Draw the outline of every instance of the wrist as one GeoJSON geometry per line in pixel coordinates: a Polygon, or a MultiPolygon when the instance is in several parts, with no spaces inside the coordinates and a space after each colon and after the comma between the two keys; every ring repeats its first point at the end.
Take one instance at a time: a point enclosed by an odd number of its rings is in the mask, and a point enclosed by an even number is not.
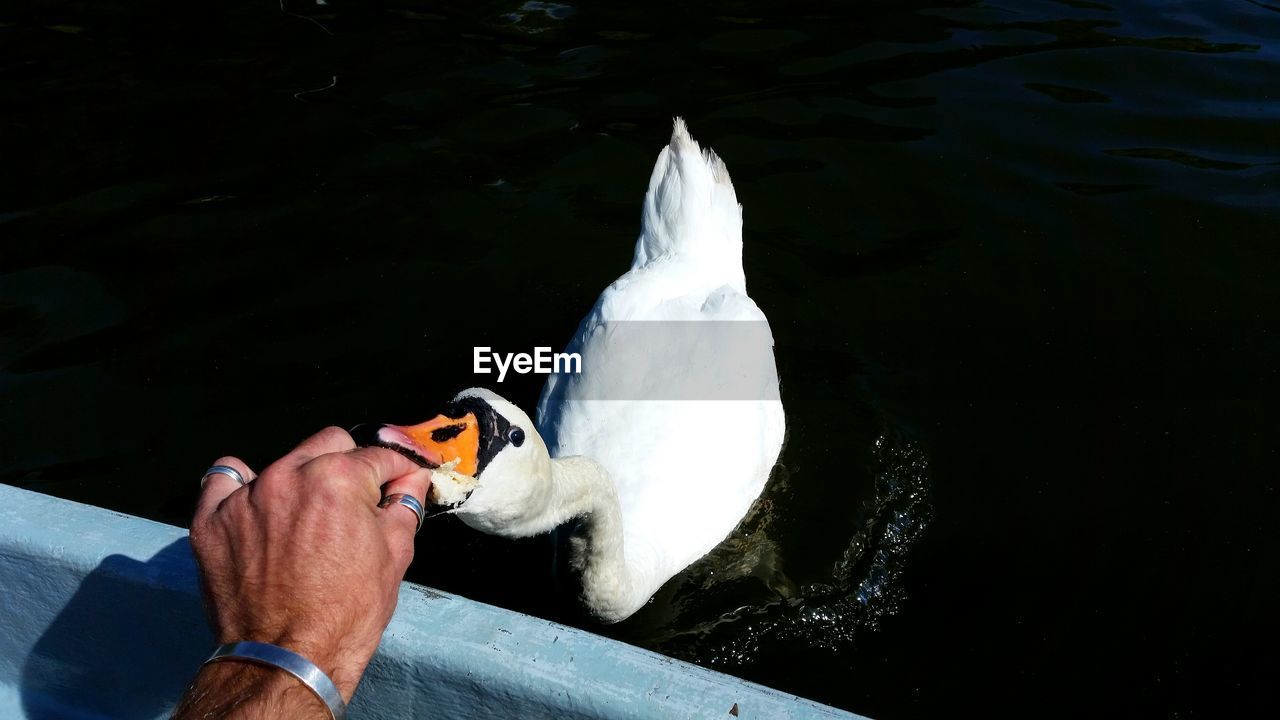
{"type": "Polygon", "coordinates": [[[324,719],[330,717],[330,711],[321,700],[295,678],[278,669],[247,662],[228,660],[206,664],[200,670],[173,715],[174,720],[216,717],[221,718],[263,718],[288,717],[324,719]]]}
{"type": "Polygon", "coordinates": [[[218,645],[247,641],[265,643],[296,653],[321,670],[338,689],[344,701],[349,702],[367,665],[372,657],[373,651],[347,647],[339,643],[322,641],[312,638],[305,638],[293,633],[247,633],[229,635],[225,633],[218,633],[218,645]]]}

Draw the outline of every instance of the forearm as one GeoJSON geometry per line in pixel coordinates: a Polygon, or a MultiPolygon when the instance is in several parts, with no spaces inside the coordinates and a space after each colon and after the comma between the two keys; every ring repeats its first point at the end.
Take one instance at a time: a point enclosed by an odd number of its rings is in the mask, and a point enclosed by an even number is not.
{"type": "Polygon", "coordinates": [[[174,711],[173,720],[220,720],[224,718],[235,718],[239,720],[264,720],[284,717],[322,720],[330,717],[329,711],[316,695],[295,678],[279,669],[238,661],[226,661],[204,665],[174,711]]]}

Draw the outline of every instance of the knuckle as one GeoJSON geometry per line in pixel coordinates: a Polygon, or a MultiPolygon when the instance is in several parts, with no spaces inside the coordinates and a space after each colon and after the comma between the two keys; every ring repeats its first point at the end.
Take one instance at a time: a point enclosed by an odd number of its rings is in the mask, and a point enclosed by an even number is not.
{"type": "Polygon", "coordinates": [[[307,465],[305,469],[307,487],[326,496],[347,499],[358,493],[364,484],[360,481],[368,472],[366,466],[359,460],[338,453],[317,458],[307,465]]]}
{"type": "Polygon", "coordinates": [[[352,442],[349,433],[341,427],[335,426],[329,426],[322,429],[317,435],[321,440],[327,443],[338,442],[352,442]]]}
{"type": "Polygon", "coordinates": [[[358,474],[361,476],[373,479],[379,479],[380,469],[378,465],[365,456],[361,455],[348,456],[349,468],[350,474],[354,475],[358,474]]]}
{"type": "Polygon", "coordinates": [[[304,468],[309,481],[328,484],[343,481],[346,476],[350,474],[352,467],[350,459],[345,456],[337,454],[328,454],[312,459],[304,468]]]}
{"type": "Polygon", "coordinates": [[[274,497],[282,489],[290,484],[289,471],[283,470],[276,466],[272,466],[262,473],[252,485],[252,494],[268,497],[274,497]]]}

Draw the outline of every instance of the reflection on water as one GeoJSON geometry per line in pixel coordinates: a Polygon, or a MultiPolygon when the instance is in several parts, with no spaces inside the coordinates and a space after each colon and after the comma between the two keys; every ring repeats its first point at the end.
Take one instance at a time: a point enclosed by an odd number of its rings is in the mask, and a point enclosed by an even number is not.
{"type": "MultiPolygon", "coordinates": [[[[186,523],[199,474],[214,457],[234,451],[260,466],[321,425],[420,420],[470,384],[472,345],[510,351],[563,343],[601,290],[629,266],[644,183],[676,113],[727,162],[745,212],[745,266],[751,293],[772,319],[790,434],[777,474],[752,516],[724,546],[669,584],[636,618],[604,632],[874,716],[891,718],[1026,704],[1071,712],[1149,715],[1246,714],[1273,698],[1259,661],[1279,586],[1273,485],[1274,392],[1277,210],[1280,204],[1279,14],[1273,2],[1074,0],[730,3],[311,1],[235,4],[35,2],[0,9],[0,244],[0,480],[170,522],[186,523]]],[[[423,528],[422,546],[452,545],[468,563],[415,564],[412,579],[506,606],[560,618],[546,541],[508,543],[476,535],[445,516],[423,528]]],[[[502,394],[532,408],[537,377],[504,382],[502,394]]]]}

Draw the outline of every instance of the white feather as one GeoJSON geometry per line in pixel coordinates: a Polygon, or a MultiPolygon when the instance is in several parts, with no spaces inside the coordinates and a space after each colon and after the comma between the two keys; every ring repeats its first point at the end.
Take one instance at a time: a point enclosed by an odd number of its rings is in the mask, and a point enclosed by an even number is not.
{"type": "Polygon", "coordinates": [[[538,429],[553,457],[582,455],[596,460],[607,472],[617,494],[623,529],[623,555],[634,582],[626,604],[633,613],[669,578],[712,549],[731,532],[761,492],[781,449],[785,424],[767,319],[747,293],[742,265],[741,211],[725,164],[711,151],[701,151],[678,118],[670,144],[659,153],[646,198],[632,269],[604,291],[565,350],[582,354],[582,375],[550,377],[538,405],[538,429]],[[616,396],[605,368],[621,365],[629,373],[643,372],[655,397],[664,397],[662,383],[681,384],[689,359],[655,352],[645,354],[646,367],[636,368],[635,347],[608,330],[619,321],[750,321],[763,328],[749,347],[717,355],[720,376],[730,378],[746,400],[598,400],[616,396]]]}
{"type": "Polygon", "coordinates": [[[486,532],[517,538],[548,531],[577,516],[584,519],[585,534],[574,539],[573,562],[583,574],[583,597],[589,608],[605,621],[618,621],[634,613],[668,579],[711,550],[732,531],[761,492],[780,451],[786,426],[767,318],[746,293],[742,264],[741,213],[727,169],[714,153],[701,151],[678,118],[670,144],[661,151],[650,181],[632,268],[605,290],[582,322],[566,351],[581,354],[582,374],[551,375],[540,398],[536,431],[523,411],[490,391],[475,387],[458,396],[479,398],[530,438],[500,450],[481,473],[475,490],[455,512],[466,524],[486,532]],[[656,328],[652,342],[636,343],[650,327],[656,328]]]}

